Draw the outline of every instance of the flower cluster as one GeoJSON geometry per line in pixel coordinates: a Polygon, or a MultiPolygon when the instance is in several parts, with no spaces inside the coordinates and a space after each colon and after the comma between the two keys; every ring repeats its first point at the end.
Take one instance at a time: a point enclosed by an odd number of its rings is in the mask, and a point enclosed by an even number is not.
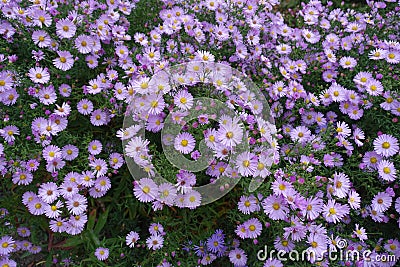
{"type": "MultiPolygon", "coordinates": [[[[184,249],[192,258],[186,266],[196,265],[283,266],[285,262],[273,257],[261,263],[256,260],[253,247],[266,244],[281,251],[305,250],[323,259],[318,262],[308,259],[305,265],[330,266],[396,266],[400,255],[400,243],[397,237],[400,226],[399,161],[400,155],[398,117],[400,113],[399,72],[400,54],[400,5],[395,0],[369,1],[356,9],[343,7],[335,1],[310,0],[298,5],[295,10],[287,9],[276,0],[207,0],[195,1],[173,0],[152,0],[28,1],[8,0],[0,2],[0,173],[0,208],[6,207],[16,217],[0,225],[0,266],[16,266],[21,251],[33,253],[41,252],[41,246],[18,238],[40,229],[24,227],[32,216],[49,226],[45,235],[61,237],[86,233],[85,227],[101,220],[91,222],[87,211],[104,207],[101,198],[114,189],[110,184],[132,184],[127,169],[135,176],[130,196],[113,201],[126,201],[121,207],[127,207],[130,198],[152,205],[147,213],[140,210],[140,216],[156,217],[159,222],[151,224],[147,239],[142,233],[146,225],[118,240],[131,248],[141,247],[151,254],[140,259],[132,257],[133,265],[150,265],[146,258],[159,257],[159,266],[181,265],[174,253],[184,249]],[[212,213],[204,210],[204,205],[214,201],[236,186],[227,200],[213,212],[218,218],[206,224],[198,239],[180,236],[163,214],[188,221],[191,212],[206,220],[212,213]],[[331,262],[324,251],[372,251],[370,258],[331,262]],[[374,256],[395,256],[386,262],[370,262],[374,256]],[[248,187],[257,191],[245,194],[241,189],[248,187]],[[150,11],[142,8],[147,3],[155,4],[150,11]],[[167,261],[164,250],[174,254],[167,261]],[[9,225],[17,223],[14,234],[9,225]],[[342,239],[348,246],[338,245],[342,239]]],[[[86,236],[79,241],[90,243],[91,259],[118,265],[113,254],[120,249],[113,239],[102,244],[86,236]]],[[[0,209],[0,218],[6,209],[0,209]]]]}

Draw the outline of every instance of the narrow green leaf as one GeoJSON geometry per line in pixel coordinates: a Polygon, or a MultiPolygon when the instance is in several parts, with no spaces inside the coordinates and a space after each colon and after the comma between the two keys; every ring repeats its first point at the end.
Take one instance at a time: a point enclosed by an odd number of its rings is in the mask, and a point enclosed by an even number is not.
{"type": "Polygon", "coordinates": [[[97,210],[95,209],[90,212],[88,221],[87,225],[87,229],[89,230],[93,230],[94,225],[95,223],[97,212],[97,210]]]}
{"type": "Polygon", "coordinates": [[[111,206],[108,206],[105,212],[99,216],[97,223],[94,229],[94,233],[98,235],[103,228],[107,220],[108,215],[110,207],[111,206]]]}

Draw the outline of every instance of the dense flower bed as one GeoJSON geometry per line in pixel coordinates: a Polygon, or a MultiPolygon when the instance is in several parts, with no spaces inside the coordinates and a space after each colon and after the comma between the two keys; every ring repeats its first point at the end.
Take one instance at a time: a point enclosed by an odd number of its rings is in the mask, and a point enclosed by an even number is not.
{"type": "Polygon", "coordinates": [[[334,1],[306,1],[294,9],[282,10],[277,0],[135,1],[112,0],[102,1],[23,1],[8,0],[0,2],[0,137],[0,266],[31,266],[35,264],[64,266],[397,266],[400,253],[399,125],[400,103],[400,2],[394,0],[378,2],[371,1],[356,7],[334,1]],[[196,189],[207,184],[218,184],[219,194],[207,199],[207,190],[196,189]],[[177,66],[188,66],[183,72],[174,72],[171,77],[161,75],[177,66]],[[299,258],[288,257],[292,251],[306,252],[307,257],[299,258]]]}

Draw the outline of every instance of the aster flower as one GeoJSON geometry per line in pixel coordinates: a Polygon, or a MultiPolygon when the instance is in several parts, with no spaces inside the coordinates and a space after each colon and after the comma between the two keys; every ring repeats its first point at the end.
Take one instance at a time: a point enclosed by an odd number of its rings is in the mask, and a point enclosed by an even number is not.
{"type": "Polygon", "coordinates": [[[50,205],[46,205],[45,208],[45,213],[46,217],[54,219],[59,218],[62,212],[61,208],[64,207],[64,203],[59,200],[54,204],[50,205]]]}
{"type": "Polygon", "coordinates": [[[34,68],[29,69],[29,71],[28,75],[33,82],[36,83],[44,84],[50,81],[50,75],[48,71],[48,70],[41,67],[36,67],[34,68]]]}
{"type": "Polygon", "coordinates": [[[36,215],[41,215],[45,213],[45,208],[48,204],[44,202],[40,199],[37,197],[35,197],[32,201],[28,203],[28,209],[31,214],[36,215]]]}
{"type": "Polygon", "coordinates": [[[241,195],[240,200],[238,203],[238,209],[244,214],[249,214],[253,212],[258,211],[260,207],[259,206],[257,198],[252,195],[250,196],[242,196],[241,195]]]}
{"type": "Polygon", "coordinates": [[[339,197],[337,198],[342,198],[346,197],[351,185],[349,178],[346,174],[342,173],[336,173],[336,171],[331,180],[333,184],[333,195],[339,197]]]}
{"type": "Polygon", "coordinates": [[[100,141],[96,140],[91,141],[88,145],[88,150],[91,155],[96,155],[100,154],[102,149],[102,145],[100,141]]]}
{"type": "Polygon", "coordinates": [[[228,255],[229,258],[231,263],[236,267],[242,266],[246,266],[247,262],[247,256],[243,250],[239,248],[234,248],[236,249],[231,250],[228,255]]]}
{"type": "Polygon", "coordinates": [[[270,196],[264,199],[261,204],[263,208],[265,213],[273,220],[282,220],[286,217],[289,210],[287,206],[286,202],[283,196],[279,196],[271,195],[270,196]]]}
{"type": "Polygon", "coordinates": [[[74,63],[74,61],[73,57],[69,51],[57,51],[57,53],[59,57],[54,59],[53,62],[54,66],[59,69],[65,71],[71,69],[74,63]]]}
{"type": "Polygon", "coordinates": [[[314,262],[316,258],[320,258],[326,251],[327,243],[327,239],[326,235],[316,234],[310,234],[307,239],[308,244],[311,246],[306,249],[309,253],[309,257],[311,257],[310,261],[314,262]]]}
{"type": "Polygon", "coordinates": [[[301,143],[306,143],[309,139],[311,135],[311,132],[307,127],[303,126],[298,126],[292,130],[290,134],[292,140],[294,141],[298,141],[301,143]]]}
{"type": "Polygon", "coordinates": [[[83,196],[79,194],[76,194],[71,197],[72,198],[67,199],[66,204],[67,207],[70,212],[74,215],[79,215],[85,212],[85,211],[87,207],[87,199],[83,196]]]}
{"type": "Polygon", "coordinates": [[[197,51],[195,55],[195,59],[206,62],[213,62],[215,59],[214,54],[213,56],[210,52],[202,50],[198,50],[200,51],[197,51]]]}
{"type": "Polygon", "coordinates": [[[396,50],[389,50],[388,52],[387,50],[386,56],[385,58],[388,63],[392,64],[396,64],[400,63],[400,52],[396,50]]]}
{"type": "Polygon", "coordinates": [[[302,212],[305,217],[310,220],[314,220],[319,217],[319,216],[322,211],[323,202],[322,199],[316,197],[316,198],[311,197],[306,200],[306,209],[303,209],[302,212]]]}
{"type": "Polygon", "coordinates": [[[200,206],[202,197],[200,193],[194,190],[190,190],[192,191],[186,193],[184,196],[184,206],[190,209],[194,209],[200,206]]]}
{"type": "Polygon", "coordinates": [[[161,249],[163,246],[164,239],[161,235],[155,234],[157,235],[152,235],[148,238],[146,240],[147,247],[150,249],[155,250],[161,249]]]}
{"type": "Polygon", "coordinates": [[[216,136],[218,141],[225,146],[232,147],[236,146],[242,142],[243,135],[243,131],[242,127],[243,127],[240,123],[236,123],[236,120],[229,120],[229,122],[225,124],[220,124],[220,126],[217,132],[217,136],[216,136]]]}
{"type": "Polygon", "coordinates": [[[40,185],[38,192],[38,196],[45,202],[49,204],[53,202],[57,199],[59,195],[58,186],[53,182],[48,182],[40,185]]]}
{"type": "Polygon", "coordinates": [[[72,197],[73,196],[78,193],[79,189],[78,190],[78,185],[76,182],[69,180],[64,180],[64,182],[60,185],[59,190],[60,195],[67,199],[72,197]]]}
{"type": "Polygon", "coordinates": [[[12,181],[14,184],[23,185],[29,185],[33,180],[33,176],[31,173],[23,171],[18,171],[14,173],[12,177],[12,181]]]}
{"type": "Polygon", "coordinates": [[[264,263],[263,267],[284,267],[284,266],[281,261],[277,259],[276,259],[271,258],[267,259],[264,263]]]}
{"type": "Polygon", "coordinates": [[[248,176],[252,176],[256,170],[258,165],[258,160],[255,154],[248,152],[244,152],[242,153],[241,153],[236,157],[235,164],[240,174],[246,177],[248,176]]]}
{"type": "Polygon", "coordinates": [[[107,113],[99,109],[96,109],[96,110],[92,112],[92,114],[90,118],[91,123],[95,126],[101,126],[107,124],[109,118],[108,117],[107,113]]]}
{"type": "Polygon", "coordinates": [[[142,202],[150,202],[154,200],[155,200],[159,193],[159,190],[157,185],[152,179],[146,178],[142,178],[137,183],[134,188],[134,195],[142,202]]]}
{"type": "Polygon", "coordinates": [[[105,261],[107,258],[108,260],[109,254],[109,250],[108,248],[100,247],[96,249],[94,254],[98,260],[105,261]]]}
{"type": "Polygon", "coordinates": [[[195,147],[196,140],[194,138],[190,133],[186,132],[182,133],[181,133],[176,136],[174,142],[174,148],[180,152],[184,154],[189,154],[195,147]]]}
{"type": "Polygon", "coordinates": [[[29,237],[31,233],[29,229],[30,228],[24,227],[18,227],[17,230],[18,235],[22,237],[29,237]]]}
{"type": "Polygon", "coordinates": [[[328,200],[327,204],[324,204],[323,209],[323,215],[326,221],[329,222],[336,223],[340,221],[344,216],[348,215],[350,210],[349,208],[346,204],[344,205],[339,204],[334,200],[328,200]]]}
{"type": "Polygon", "coordinates": [[[68,161],[72,161],[73,160],[77,157],[79,153],[79,149],[75,146],[70,144],[66,145],[61,149],[61,154],[62,158],[68,161]]]}
{"type": "Polygon", "coordinates": [[[94,187],[97,189],[101,191],[106,192],[111,188],[111,183],[110,179],[106,176],[99,176],[94,182],[94,187]]]}
{"type": "Polygon", "coordinates": [[[377,166],[378,173],[381,178],[386,181],[391,182],[395,180],[396,178],[396,170],[393,163],[387,160],[380,160],[377,166]]]}
{"type": "Polygon", "coordinates": [[[59,37],[60,35],[60,38],[66,38],[68,39],[74,36],[76,31],[76,27],[74,23],[70,20],[67,18],[65,19],[60,19],[56,24],[56,32],[59,37]]]}
{"type": "Polygon", "coordinates": [[[244,223],[244,226],[247,230],[247,238],[251,238],[252,239],[256,238],[261,235],[262,229],[262,225],[258,219],[256,218],[252,218],[244,223]]]}
{"type": "Polygon", "coordinates": [[[92,43],[92,39],[90,36],[84,35],[79,35],[74,41],[76,49],[81,53],[83,54],[87,54],[91,52],[92,48],[91,43],[92,43]]]}
{"type": "Polygon", "coordinates": [[[348,203],[352,209],[359,209],[360,207],[361,198],[358,193],[354,190],[351,190],[348,195],[348,203]]]}
{"type": "Polygon", "coordinates": [[[12,125],[10,125],[5,127],[1,130],[0,131],[0,135],[9,143],[14,142],[15,138],[15,135],[19,135],[20,134],[19,130],[16,126],[12,125]]]}
{"type": "Polygon", "coordinates": [[[359,226],[359,224],[355,224],[356,228],[353,232],[361,241],[367,240],[368,238],[364,228],[359,226]]]}
{"type": "Polygon", "coordinates": [[[375,139],[373,143],[376,153],[385,157],[389,157],[394,155],[399,152],[399,146],[398,141],[396,138],[391,135],[386,134],[382,134],[375,139]]]}
{"type": "Polygon", "coordinates": [[[140,238],[138,233],[134,231],[130,231],[126,237],[126,241],[127,247],[128,245],[131,249],[132,248],[136,245],[135,244],[140,238]]]}
{"type": "Polygon", "coordinates": [[[93,105],[91,101],[86,99],[83,99],[79,101],[77,105],[78,112],[84,115],[88,115],[92,113],[93,109],[93,105]]]}
{"type": "Polygon", "coordinates": [[[346,69],[350,68],[354,68],[357,64],[357,62],[354,58],[350,57],[342,57],[339,62],[342,68],[346,69]]]}
{"type": "Polygon", "coordinates": [[[15,242],[11,236],[8,236],[6,235],[0,238],[0,245],[1,243],[0,250],[0,255],[7,255],[11,253],[14,249],[14,247],[13,246],[15,242]]]}
{"type": "Polygon", "coordinates": [[[392,197],[388,194],[385,192],[380,192],[376,195],[375,195],[372,201],[372,209],[378,212],[384,212],[391,206],[392,202],[392,197]]]}
{"type": "Polygon", "coordinates": [[[193,105],[193,96],[189,92],[185,90],[180,90],[174,97],[174,104],[180,109],[186,111],[184,110],[189,110],[193,105]]]}

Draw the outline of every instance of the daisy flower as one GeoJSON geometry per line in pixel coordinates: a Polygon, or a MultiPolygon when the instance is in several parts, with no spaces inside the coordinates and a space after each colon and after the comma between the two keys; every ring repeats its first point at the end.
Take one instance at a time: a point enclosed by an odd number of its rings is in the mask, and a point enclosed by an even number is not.
{"type": "Polygon", "coordinates": [[[108,117],[107,113],[103,111],[100,109],[96,109],[96,110],[92,112],[90,119],[91,123],[95,126],[100,126],[106,124],[109,118],[108,117]]]}
{"type": "Polygon", "coordinates": [[[40,67],[37,67],[29,69],[29,71],[28,75],[33,82],[36,83],[44,84],[48,82],[50,79],[50,75],[47,69],[40,67]]]}
{"type": "Polygon", "coordinates": [[[230,262],[234,264],[234,266],[246,266],[247,262],[247,256],[244,251],[245,250],[238,248],[234,248],[236,249],[231,250],[228,255],[230,262]]]}
{"type": "Polygon", "coordinates": [[[345,204],[346,205],[337,204],[335,200],[331,199],[332,200],[328,200],[327,204],[324,204],[323,209],[323,215],[326,221],[329,222],[336,223],[343,219],[344,216],[348,215],[350,210],[348,206],[345,204]]]}
{"type": "Polygon", "coordinates": [[[250,196],[241,196],[239,201],[238,204],[238,209],[244,214],[249,214],[251,213],[259,210],[259,206],[257,198],[252,195],[250,196]]]}
{"type": "Polygon", "coordinates": [[[261,203],[265,213],[273,220],[282,220],[286,218],[289,210],[287,206],[286,202],[283,196],[279,196],[271,195],[265,199],[261,203]]]}
{"type": "Polygon", "coordinates": [[[59,69],[65,71],[71,69],[74,63],[74,61],[73,57],[69,51],[57,51],[57,53],[59,57],[54,59],[53,62],[54,66],[59,69]]]}
{"type": "Polygon", "coordinates": [[[339,62],[342,68],[346,69],[350,68],[354,68],[357,64],[357,62],[354,58],[350,57],[342,57],[339,62]]]}
{"type": "Polygon", "coordinates": [[[187,192],[184,196],[184,206],[190,209],[194,209],[201,205],[201,201],[202,197],[200,193],[194,190],[190,190],[190,192],[187,192]]]}
{"type": "Polygon", "coordinates": [[[84,115],[88,115],[92,113],[93,109],[93,104],[90,100],[86,99],[83,99],[78,102],[77,107],[78,112],[84,115]]]}
{"type": "Polygon", "coordinates": [[[109,256],[109,250],[108,248],[100,247],[95,250],[94,254],[98,260],[105,261],[109,256]]]}
{"type": "Polygon", "coordinates": [[[81,53],[83,54],[87,54],[91,52],[92,48],[91,47],[92,40],[90,36],[84,35],[79,35],[74,41],[76,49],[81,53]]]}
{"type": "Polygon", "coordinates": [[[389,50],[386,54],[386,58],[385,58],[388,63],[392,64],[396,64],[400,63],[400,52],[395,50],[389,50]]]}
{"type": "Polygon", "coordinates": [[[62,158],[68,161],[72,161],[73,160],[77,157],[79,153],[79,149],[76,146],[69,144],[67,145],[66,145],[62,148],[61,153],[62,158]]]}
{"type": "Polygon", "coordinates": [[[66,18],[64,19],[60,19],[56,24],[56,34],[62,38],[68,38],[68,39],[74,36],[76,31],[76,27],[74,23],[70,20],[66,18]]]}
{"type": "Polygon", "coordinates": [[[384,89],[382,83],[379,81],[375,79],[371,78],[366,82],[365,86],[367,93],[373,96],[376,96],[381,95],[384,89]]]}
{"type": "Polygon", "coordinates": [[[385,157],[389,157],[394,155],[398,153],[399,151],[399,147],[398,140],[394,137],[391,135],[386,134],[382,134],[375,139],[373,143],[376,153],[385,157]]]}
{"type": "Polygon", "coordinates": [[[195,53],[195,59],[198,60],[206,62],[213,62],[215,59],[214,54],[213,56],[210,52],[202,50],[200,50],[195,53]]]}
{"type": "Polygon", "coordinates": [[[38,192],[38,196],[45,202],[49,204],[53,202],[58,198],[59,194],[58,187],[56,183],[52,182],[48,182],[40,185],[38,192]]]}
{"type": "Polygon", "coordinates": [[[307,127],[303,126],[298,126],[295,128],[291,130],[290,136],[293,141],[298,141],[301,143],[306,143],[309,139],[311,136],[311,132],[307,127]]]}
{"type": "Polygon", "coordinates": [[[87,199],[83,196],[79,194],[75,194],[75,195],[68,199],[67,198],[66,205],[67,207],[70,212],[74,215],[79,215],[85,212],[85,211],[87,207],[87,199]]]}
{"type": "Polygon", "coordinates": [[[256,238],[261,234],[262,230],[262,225],[258,219],[256,218],[252,218],[244,223],[244,226],[247,230],[247,238],[251,238],[252,239],[256,238]]]}
{"type": "Polygon", "coordinates": [[[241,175],[246,176],[244,177],[252,176],[256,170],[258,165],[258,160],[255,154],[248,152],[243,152],[237,156],[235,161],[235,165],[241,175]]]}
{"type": "Polygon", "coordinates": [[[150,202],[156,199],[156,198],[159,194],[159,192],[158,185],[151,179],[147,178],[143,178],[135,184],[134,189],[134,195],[142,202],[150,202]]]}
{"type": "Polygon", "coordinates": [[[362,226],[360,229],[359,224],[355,224],[356,228],[353,232],[361,241],[367,240],[368,238],[364,228],[362,226]]]}
{"type": "Polygon", "coordinates": [[[348,195],[348,203],[352,209],[358,209],[360,208],[361,198],[358,193],[354,190],[351,190],[349,194],[348,195]]]}
{"type": "Polygon", "coordinates": [[[395,180],[396,178],[396,170],[393,163],[387,160],[380,160],[377,166],[378,173],[381,178],[386,181],[391,182],[395,180]]]}
{"type": "Polygon", "coordinates": [[[234,123],[237,121],[234,121],[230,120],[229,123],[224,124],[220,124],[220,126],[217,132],[217,137],[218,141],[225,146],[232,147],[233,147],[242,142],[243,135],[243,131],[242,126],[240,123],[234,123]]]}
{"type": "Polygon", "coordinates": [[[163,246],[164,239],[161,235],[155,234],[157,235],[152,235],[148,238],[146,240],[147,247],[150,249],[155,250],[161,249],[163,246]]]}
{"type": "Polygon", "coordinates": [[[14,249],[14,246],[13,246],[15,242],[11,236],[7,236],[7,235],[0,238],[0,245],[1,243],[0,250],[0,255],[7,255],[11,253],[14,249]]]}
{"type": "Polygon", "coordinates": [[[20,135],[19,129],[15,126],[14,125],[10,125],[5,127],[1,130],[0,131],[0,135],[9,143],[14,142],[15,139],[15,135],[20,135]]]}
{"type": "Polygon", "coordinates": [[[184,110],[189,110],[193,105],[193,97],[189,92],[185,90],[180,90],[174,97],[174,103],[179,109],[184,110]]]}
{"type": "Polygon", "coordinates": [[[372,209],[378,212],[385,212],[391,206],[392,202],[392,198],[388,193],[384,192],[380,192],[373,198],[372,203],[372,209]]]}
{"type": "Polygon", "coordinates": [[[97,178],[98,177],[105,175],[107,172],[108,171],[107,164],[103,159],[96,159],[89,163],[89,166],[94,169],[93,172],[94,176],[95,174],[97,178]]]}
{"type": "Polygon", "coordinates": [[[135,244],[140,238],[138,233],[134,231],[132,231],[128,233],[126,237],[126,241],[127,247],[128,245],[131,249],[132,248],[136,245],[135,244]]]}
{"type": "Polygon", "coordinates": [[[196,140],[194,138],[190,133],[185,132],[179,134],[175,137],[174,144],[175,149],[184,154],[189,154],[195,147],[196,140]]]}
{"type": "Polygon", "coordinates": [[[97,140],[95,140],[91,141],[88,145],[88,152],[92,155],[97,155],[101,153],[102,149],[103,146],[102,146],[101,142],[97,140]]]}

